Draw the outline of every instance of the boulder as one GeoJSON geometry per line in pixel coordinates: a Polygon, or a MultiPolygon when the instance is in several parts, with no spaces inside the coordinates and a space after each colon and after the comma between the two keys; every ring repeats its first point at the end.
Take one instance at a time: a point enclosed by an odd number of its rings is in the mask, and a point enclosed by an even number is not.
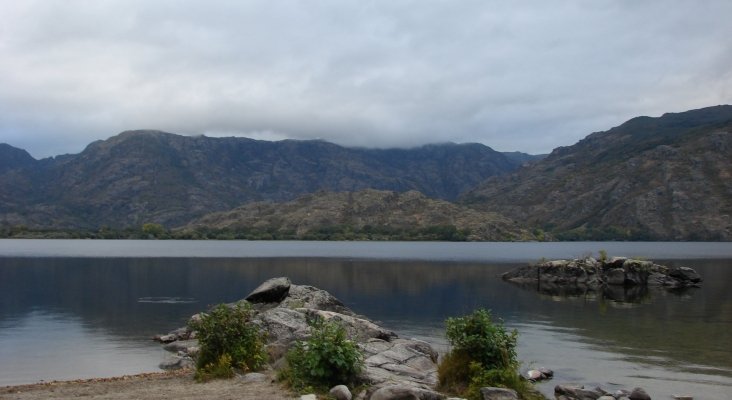
{"type": "Polygon", "coordinates": [[[517,392],[511,389],[500,388],[492,387],[484,387],[480,389],[483,400],[518,400],[519,398],[517,392]]]}
{"type": "Polygon", "coordinates": [[[245,383],[264,382],[266,382],[268,379],[267,375],[260,373],[255,372],[251,372],[245,374],[241,376],[241,381],[245,383]]]}
{"type": "Polygon", "coordinates": [[[261,284],[248,295],[245,300],[251,303],[278,303],[286,297],[290,289],[291,283],[288,277],[279,277],[270,279],[261,284]]]}
{"type": "Polygon", "coordinates": [[[553,377],[554,371],[548,368],[542,367],[537,369],[539,370],[538,371],[542,373],[546,378],[550,378],[553,377]]]}
{"type": "Polygon", "coordinates": [[[539,380],[543,379],[543,374],[538,370],[528,370],[525,375],[526,379],[533,380],[539,380]]]}
{"type": "Polygon", "coordinates": [[[625,272],[623,268],[612,268],[614,269],[607,270],[605,274],[605,281],[610,285],[625,285],[625,272]]]}
{"type": "Polygon", "coordinates": [[[628,397],[631,400],[651,400],[651,398],[646,392],[643,388],[637,387],[633,389],[628,397]]]}
{"type": "Polygon", "coordinates": [[[555,396],[557,400],[595,400],[606,394],[598,389],[585,389],[584,386],[568,385],[557,385],[554,390],[555,396]]]}
{"type": "Polygon", "coordinates": [[[350,391],[347,386],[343,385],[337,385],[330,389],[329,394],[337,400],[352,400],[352,395],[350,391]]]}
{"type": "Polygon", "coordinates": [[[676,279],[681,282],[689,284],[695,284],[701,282],[702,280],[701,276],[697,272],[691,268],[685,267],[670,267],[668,271],[669,276],[676,279]]]}

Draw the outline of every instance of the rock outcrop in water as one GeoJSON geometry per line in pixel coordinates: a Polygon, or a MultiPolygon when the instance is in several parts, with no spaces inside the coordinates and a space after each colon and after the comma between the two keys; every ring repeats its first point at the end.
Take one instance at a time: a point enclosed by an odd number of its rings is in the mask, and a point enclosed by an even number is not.
{"type": "Polygon", "coordinates": [[[532,265],[517,268],[503,274],[502,278],[507,281],[522,285],[530,285],[547,294],[576,295],[592,291],[601,291],[612,298],[621,297],[614,294],[619,289],[628,297],[639,295],[649,288],[680,289],[699,286],[702,281],[701,277],[693,268],[674,266],[664,266],[649,261],[620,257],[615,257],[605,260],[599,260],[590,257],[582,259],[545,261],[532,265]]]}
{"type": "MultiPolygon", "coordinates": [[[[345,327],[350,338],[357,341],[364,356],[365,367],[361,380],[369,386],[362,399],[388,399],[387,393],[401,393],[411,399],[445,399],[433,389],[437,382],[437,365],[438,353],[426,342],[414,339],[401,338],[395,333],[382,327],[365,317],[356,314],[328,292],[311,286],[294,285],[286,278],[274,278],[259,286],[246,298],[255,312],[254,322],[267,332],[267,349],[272,365],[275,369],[282,367],[287,350],[298,340],[306,339],[310,334],[308,320],[316,316],[324,319],[337,321],[345,327]]],[[[195,333],[186,328],[181,328],[164,335],[156,336],[157,340],[166,343],[164,348],[177,354],[177,358],[160,368],[177,368],[192,364],[198,348],[195,333]]]]}

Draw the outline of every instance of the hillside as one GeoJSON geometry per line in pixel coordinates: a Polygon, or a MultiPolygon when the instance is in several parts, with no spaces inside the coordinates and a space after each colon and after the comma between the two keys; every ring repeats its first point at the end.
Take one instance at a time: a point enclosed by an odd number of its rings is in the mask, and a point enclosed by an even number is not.
{"type": "Polygon", "coordinates": [[[318,191],[354,191],[370,188],[398,191],[417,190],[430,197],[451,200],[491,176],[504,174],[514,170],[527,158],[514,155],[510,158],[481,144],[452,144],[430,145],[409,149],[381,149],[347,148],[321,141],[261,141],[244,138],[218,138],[182,136],[158,131],[128,131],[103,141],[92,142],[82,153],[35,161],[25,151],[7,146],[0,147],[0,154],[7,155],[0,166],[0,226],[26,225],[32,227],[94,229],[104,226],[123,228],[153,222],[171,226],[181,225],[207,213],[226,210],[255,201],[289,201],[301,195],[318,191]]]}
{"type": "Polygon", "coordinates": [[[539,226],[556,234],[561,239],[727,240],[732,240],[732,106],[725,105],[678,113],[669,113],[657,118],[638,117],[608,131],[593,133],[573,146],[556,148],[548,157],[506,176],[491,178],[462,197],[462,202],[478,209],[498,212],[525,224],[539,226]]]}
{"type": "Polygon", "coordinates": [[[365,190],[360,192],[332,193],[321,192],[307,195],[286,203],[259,202],[248,204],[230,211],[209,214],[178,230],[176,236],[188,236],[193,238],[212,237],[315,239],[356,239],[447,240],[509,241],[514,240],[536,240],[532,234],[504,217],[494,213],[477,211],[445,201],[430,199],[415,191],[400,193],[388,191],[365,190]]]}

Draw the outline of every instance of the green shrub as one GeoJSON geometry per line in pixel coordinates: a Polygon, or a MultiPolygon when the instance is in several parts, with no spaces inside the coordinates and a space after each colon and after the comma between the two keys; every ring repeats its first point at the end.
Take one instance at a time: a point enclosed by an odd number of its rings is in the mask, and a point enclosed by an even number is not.
{"type": "Polygon", "coordinates": [[[190,328],[197,332],[200,349],[196,362],[197,378],[200,374],[200,380],[204,380],[208,377],[229,377],[234,372],[226,373],[227,369],[237,368],[246,371],[260,369],[266,361],[266,353],[264,347],[264,337],[260,332],[258,327],[251,322],[252,312],[248,303],[240,303],[233,306],[219,304],[206,313],[202,314],[200,319],[191,321],[190,328]]]}
{"type": "Polygon", "coordinates": [[[348,339],[345,328],[336,322],[325,321],[318,319],[311,324],[311,336],[305,341],[298,341],[285,357],[289,367],[282,372],[281,378],[286,381],[294,390],[299,391],[307,390],[324,391],[335,385],[340,384],[350,385],[356,382],[357,376],[363,368],[363,357],[356,343],[348,339]]]}
{"type": "Polygon", "coordinates": [[[608,254],[606,250],[602,249],[600,249],[599,252],[599,261],[603,262],[603,263],[607,261],[608,259],[608,254]]]}
{"type": "Polygon", "coordinates": [[[448,318],[446,322],[446,335],[449,342],[456,350],[465,351],[474,361],[478,362],[486,369],[517,367],[516,354],[516,346],[518,335],[516,329],[508,333],[501,323],[492,321],[490,312],[484,309],[479,309],[464,317],[448,318]]]}
{"type": "Polygon", "coordinates": [[[494,322],[489,311],[480,308],[468,316],[446,319],[446,336],[453,349],[445,355],[438,369],[439,386],[441,390],[471,399],[483,399],[479,389],[489,386],[515,389],[523,399],[540,399],[544,398],[534,390],[532,386],[519,375],[516,348],[518,335],[517,331],[507,331],[501,322],[494,322]]]}

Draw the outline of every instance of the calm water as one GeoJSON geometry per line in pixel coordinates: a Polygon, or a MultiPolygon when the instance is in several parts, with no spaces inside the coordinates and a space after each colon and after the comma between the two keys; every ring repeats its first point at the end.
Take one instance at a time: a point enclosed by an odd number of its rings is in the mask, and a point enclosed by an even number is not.
{"type": "Polygon", "coordinates": [[[46,241],[0,240],[0,385],[153,371],[168,354],[148,338],[182,325],[190,315],[216,303],[239,300],[266,278],[288,275],[295,283],[316,285],[331,292],[360,314],[365,314],[404,335],[425,339],[445,349],[443,319],[486,306],[520,333],[519,356],[526,365],[553,367],[557,377],[540,388],[547,393],[559,382],[578,382],[601,385],[605,388],[643,386],[656,398],[668,398],[673,394],[694,394],[696,399],[732,399],[732,289],[732,244],[678,243],[402,243],[233,242],[101,241],[46,241]],[[600,248],[617,255],[641,256],[696,268],[705,278],[704,287],[679,293],[649,292],[629,303],[591,297],[556,298],[506,283],[495,277],[503,271],[542,258],[570,258],[597,252],[600,248]]]}

